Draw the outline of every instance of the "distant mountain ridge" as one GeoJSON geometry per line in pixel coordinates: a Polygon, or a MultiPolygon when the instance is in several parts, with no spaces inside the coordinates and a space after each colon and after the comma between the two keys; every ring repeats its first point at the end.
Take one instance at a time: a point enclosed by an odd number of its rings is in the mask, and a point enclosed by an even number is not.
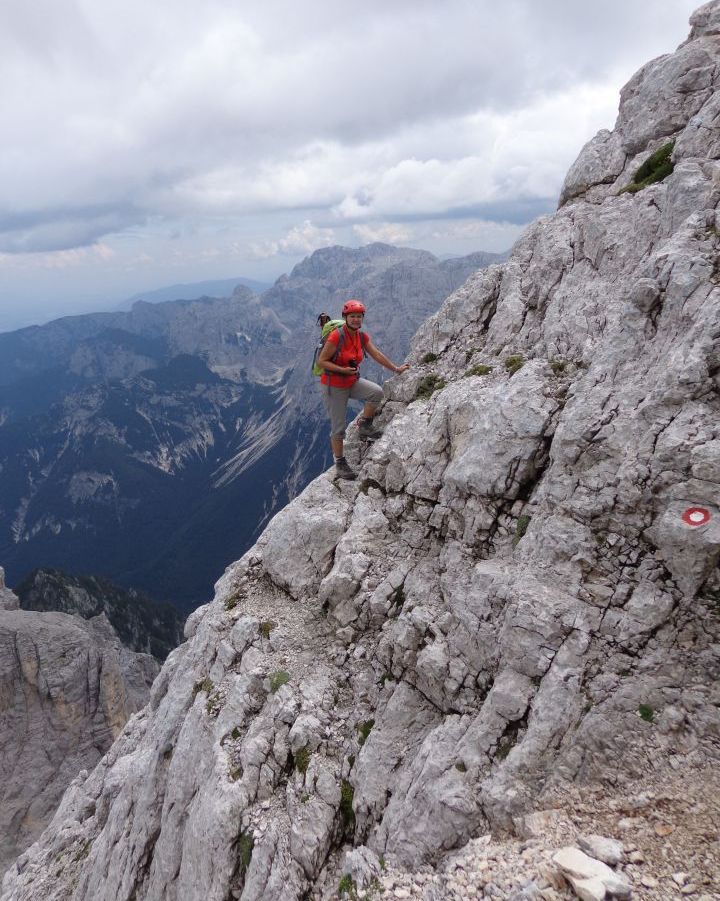
{"type": "Polygon", "coordinates": [[[243,277],[217,279],[188,283],[181,283],[162,288],[138,292],[119,304],[116,309],[121,311],[130,309],[134,303],[140,300],[151,303],[165,302],[179,300],[192,300],[204,297],[222,298],[232,295],[235,288],[239,285],[249,288],[254,293],[259,294],[271,287],[271,283],[243,277]]]}
{"type": "MultiPolygon", "coordinates": [[[[367,328],[391,358],[403,359],[415,328],[470,274],[495,258],[487,253],[441,262],[427,252],[376,244],[355,250],[331,246],[314,253],[260,296],[238,285],[232,296],[160,303],[136,302],[130,311],[83,315],[0,335],[0,554],[12,583],[39,566],[74,572],[93,572],[189,609],[209,598],[212,584],[230,560],[240,555],[269,516],[329,464],[327,429],[309,364],[316,339],[315,317],[322,308],[336,313],[347,296],[361,296],[368,304],[367,328]]],[[[364,371],[371,377],[384,377],[369,364],[364,371]]]]}

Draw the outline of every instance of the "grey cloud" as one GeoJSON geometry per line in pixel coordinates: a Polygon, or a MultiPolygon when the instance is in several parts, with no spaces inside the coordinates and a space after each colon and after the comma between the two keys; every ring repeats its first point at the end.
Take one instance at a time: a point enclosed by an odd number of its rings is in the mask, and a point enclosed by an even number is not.
{"type": "Polygon", "coordinates": [[[94,208],[88,207],[46,211],[37,210],[12,213],[0,213],[0,252],[13,254],[57,251],[90,246],[109,233],[116,232],[145,221],[146,215],[130,208],[106,206],[94,208]]]}
{"type": "MultiPolygon", "coordinates": [[[[34,4],[4,4],[0,26],[0,78],[24,88],[0,97],[5,139],[0,150],[0,206],[18,211],[0,223],[0,250],[10,254],[82,246],[153,216],[166,219],[171,230],[182,215],[250,215],[254,210],[233,200],[233,185],[221,183],[225,167],[243,168],[240,184],[260,181],[268,164],[299,172],[296,182],[268,178],[269,190],[254,209],[329,208],[328,192],[296,190],[314,142],[335,142],[347,155],[373,142],[379,146],[368,183],[403,160],[436,156],[425,135],[451,129],[461,116],[490,111],[499,116],[584,80],[601,80],[627,67],[626,75],[660,48],[670,50],[686,36],[685,24],[694,0],[666,0],[648,15],[646,0],[606,0],[602,7],[563,0],[516,0],[501,5],[485,0],[369,2],[352,7],[329,0],[269,0],[236,4],[215,0],[202,4],[129,0],[122,4],[42,0],[34,4]],[[220,172],[213,194],[183,190],[195,180],[202,181],[220,172]]],[[[526,221],[550,203],[544,199],[514,199],[459,208],[453,197],[439,200],[434,216],[478,215],[513,222],[526,221]]],[[[497,176],[503,198],[512,191],[497,176]]],[[[340,197],[358,187],[337,187],[340,197]]]]}
{"type": "MultiPolygon", "coordinates": [[[[434,215],[432,219],[441,220],[466,219],[476,219],[488,222],[507,223],[515,225],[523,225],[541,216],[555,211],[557,204],[557,197],[549,198],[517,198],[501,201],[454,207],[434,215]]],[[[397,221],[422,221],[427,216],[404,216],[400,215],[393,218],[397,221]]]]}
{"type": "MultiPolygon", "coordinates": [[[[478,220],[485,222],[503,223],[522,226],[539,217],[554,212],[557,207],[558,197],[549,197],[529,198],[520,197],[490,202],[455,206],[431,214],[423,213],[393,213],[392,218],[393,223],[415,223],[427,221],[478,220]]],[[[320,215],[313,218],[318,227],[325,228],[338,227],[338,221],[331,216],[320,215]]],[[[367,223],[367,219],[349,217],[342,222],[343,226],[367,223]]]]}

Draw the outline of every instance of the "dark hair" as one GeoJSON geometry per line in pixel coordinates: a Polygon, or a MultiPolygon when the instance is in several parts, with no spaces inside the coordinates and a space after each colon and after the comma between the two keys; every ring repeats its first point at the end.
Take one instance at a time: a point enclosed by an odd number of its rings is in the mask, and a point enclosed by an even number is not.
{"type": "Polygon", "coordinates": [[[316,321],[318,325],[324,325],[327,320],[328,322],[331,318],[327,312],[321,312],[318,316],[316,321]]]}

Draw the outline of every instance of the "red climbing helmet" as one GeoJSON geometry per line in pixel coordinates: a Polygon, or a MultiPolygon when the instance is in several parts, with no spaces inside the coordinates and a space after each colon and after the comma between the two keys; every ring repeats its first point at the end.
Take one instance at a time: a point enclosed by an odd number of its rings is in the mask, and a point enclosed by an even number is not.
{"type": "Polygon", "coordinates": [[[342,316],[352,313],[356,313],[365,314],[365,307],[363,303],[355,299],[351,299],[346,301],[342,308],[342,316]]]}

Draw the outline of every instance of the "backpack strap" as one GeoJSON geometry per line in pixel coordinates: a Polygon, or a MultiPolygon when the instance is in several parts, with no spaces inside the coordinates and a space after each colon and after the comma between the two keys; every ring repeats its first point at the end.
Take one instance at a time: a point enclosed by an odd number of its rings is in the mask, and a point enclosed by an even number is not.
{"type": "MultiPolygon", "coordinates": [[[[339,337],[336,350],[333,355],[330,359],[334,364],[341,351],[344,344],[345,336],[343,326],[336,329],[339,333],[339,337]]],[[[331,331],[327,336],[329,339],[329,335],[333,333],[331,331]]]]}

